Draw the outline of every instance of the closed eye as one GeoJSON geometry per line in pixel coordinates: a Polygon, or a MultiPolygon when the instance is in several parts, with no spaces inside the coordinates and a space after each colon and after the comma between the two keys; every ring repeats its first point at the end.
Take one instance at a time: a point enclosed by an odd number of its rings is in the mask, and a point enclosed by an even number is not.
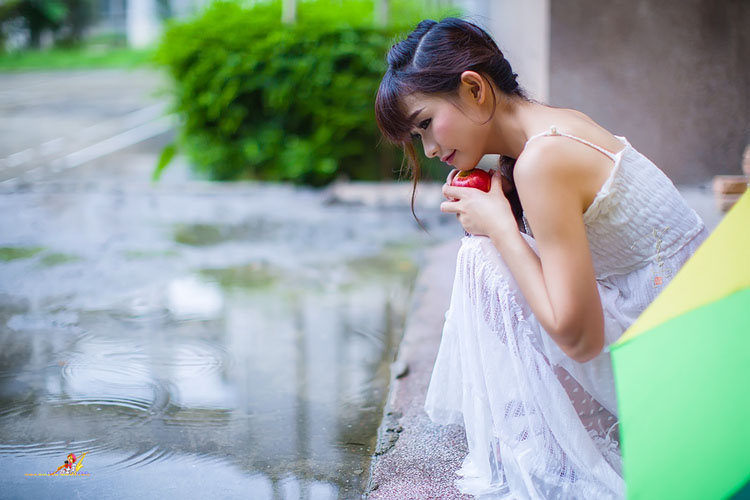
{"type": "MultiPolygon", "coordinates": [[[[421,129],[426,130],[429,126],[431,122],[431,118],[422,121],[416,126],[421,129]]],[[[411,133],[411,139],[414,140],[419,140],[421,139],[421,135],[417,133],[411,133]]]]}

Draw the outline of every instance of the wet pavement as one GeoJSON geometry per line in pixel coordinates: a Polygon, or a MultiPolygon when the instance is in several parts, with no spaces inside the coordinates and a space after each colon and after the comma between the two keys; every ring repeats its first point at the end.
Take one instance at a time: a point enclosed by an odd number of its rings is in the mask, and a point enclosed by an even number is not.
{"type": "Polygon", "coordinates": [[[282,186],[224,186],[154,192],[109,185],[54,183],[35,185],[0,196],[0,229],[4,258],[0,265],[0,341],[3,347],[0,357],[0,453],[7,463],[0,475],[12,498],[78,492],[77,482],[51,483],[23,475],[53,469],[68,452],[87,453],[85,491],[104,498],[115,484],[133,484],[113,497],[167,496],[199,491],[207,496],[255,491],[254,498],[276,498],[279,491],[297,487],[314,498],[357,498],[362,491],[387,388],[389,367],[400,339],[422,239],[406,211],[391,213],[324,204],[319,194],[282,186]],[[180,477],[185,474],[209,475],[211,481],[181,483],[168,492],[161,488],[161,476],[180,477]]]}
{"type": "MultiPolygon", "coordinates": [[[[426,249],[461,235],[454,219],[438,213],[439,189],[425,187],[420,216],[431,231],[427,236],[414,222],[408,208],[407,186],[365,185],[367,196],[342,186],[321,190],[257,183],[210,183],[194,178],[181,158],[169,169],[159,185],[149,181],[159,151],[171,138],[171,130],[154,127],[135,143],[126,141],[128,132],[161,120],[153,111],[164,103],[134,97],[128,106],[126,75],[101,74],[71,74],[66,94],[63,74],[53,86],[44,74],[36,85],[30,75],[9,95],[7,76],[0,75],[3,138],[0,168],[0,442],[0,498],[88,497],[93,498],[172,498],[193,495],[209,498],[359,498],[365,489],[390,377],[390,368],[400,342],[416,276],[426,249]],[[45,115],[46,124],[35,127],[15,100],[25,87],[33,90],[45,86],[66,99],[29,97],[29,114],[45,115]],[[98,107],[121,99],[123,107],[109,116],[86,112],[78,98],[89,95],[98,107]],[[55,471],[72,451],[81,467],[77,476],[43,475],[55,471]],[[66,137],[61,149],[48,149],[55,137],[66,137]],[[73,161],[82,150],[91,152],[85,161],[73,161]]],[[[140,96],[152,94],[144,84],[140,96]]]]}
{"type": "Polygon", "coordinates": [[[95,71],[0,73],[0,181],[20,173],[20,165],[50,163],[62,154],[78,150],[140,124],[161,117],[166,106],[167,87],[165,78],[155,71],[143,70],[103,70],[95,71]]]}

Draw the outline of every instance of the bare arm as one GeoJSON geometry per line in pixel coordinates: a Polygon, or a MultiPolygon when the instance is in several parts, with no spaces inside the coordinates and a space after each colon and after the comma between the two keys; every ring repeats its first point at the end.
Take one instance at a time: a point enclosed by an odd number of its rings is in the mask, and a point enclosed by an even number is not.
{"type": "Polygon", "coordinates": [[[522,291],[541,324],[566,354],[578,361],[588,361],[600,352],[604,343],[604,318],[582,214],[584,207],[582,189],[584,172],[576,166],[580,158],[557,149],[551,144],[543,144],[517,163],[515,178],[526,216],[532,228],[539,252],[539,258],[525,244],[523,249],[517,239],[504,234],[489,235],[508,264],[522,291]]]}
{"type": "Polygon", "coordinates": [[[562,154],[557,150],[551,155],[546,145],[520,157],[515,170],[516,186],[539,249],[539,257],[535,254],[518,231],[508,203],[503,195],[498,176],[494,176],[492,190],[487,194],[468,188],[444,187],[445,197],[459,199],[455,202],[444,202],[440,210],[457,213],[467,232],[489,236],[500,252],[540,324],[567,355],[580,362],[588,361],[601,352],[604,341],[604,319],[582,215],[583,208],[580,173],[575,163],[579,158],[562,154]]]}

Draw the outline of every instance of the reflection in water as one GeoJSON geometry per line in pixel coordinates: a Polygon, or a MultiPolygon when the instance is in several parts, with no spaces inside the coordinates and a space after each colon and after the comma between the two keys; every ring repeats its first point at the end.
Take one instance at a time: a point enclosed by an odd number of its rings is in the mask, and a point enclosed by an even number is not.
{"type": "Polygon", "coordinates": [[[290,196],[299,199],[300,193],[275,189],[262,201],[273,216],[272,230],[259,234],[246,228],[260,227],[247,199],[258,202],[269,189],[179,196],[163,207],[139,191],[117,197],[116,216],[96,193],[79,198],[39,187],[28,192],[6,193],[0,201],[0,246],[46,248],[0,263],[0,438],[2,498],[84,495],[98,498],[196,494],[209,497],[290,498],[358,498],[363,491],[389,378],[389,370],[400,336],[420,248],[425,245],[406,211],[388,213],[324,205],[311,193],[302,206],[290,206],[290,196]],[[202,220],[203,233],[214,235],[209,243],[189,239],[186,220],[200,213],[229,214],[240,219],[233,231],[207,231],[211,223],[202,220]],[[56,469],[68,453],[85,453],[86,478],[26,477],[56,469]],[[19,221],[10,221],[8,207],[29,207],[37,231],[32,236],[19,221]],[[88,256],[40,266],[46,251],[88,256]],[[111,227],[91,214],[75,218],[97,204],[100,219],[115,218],[122,224],[111,227]],[[67,237],[43,231],[47,225],[69,230],[67,237]],[[285,212],[268,208],[273,202],[286,208],[285,212]],[[213,206],[219,198],[224,209],[213,206]]]}

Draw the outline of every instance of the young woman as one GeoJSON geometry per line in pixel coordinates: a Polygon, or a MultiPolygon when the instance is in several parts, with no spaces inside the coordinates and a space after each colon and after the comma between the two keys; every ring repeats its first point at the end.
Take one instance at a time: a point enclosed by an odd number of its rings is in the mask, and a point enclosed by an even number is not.
{"type": "Polygon", "coordinates": [[[459,251],[452,297],[427,397],[426,411],[435,422],[464,424],[469,450],[457,482],[461,491],[485,497],[589,499],[619,498],[624,496],[615,392],[608,348],[648,306],[708,234],[699,216],[690,209],[667,177],[622,137],[615,136],[579,111],[551,107],[526,98],[509,64],[490,36],[474,24],[450,17],[439,22],[424,20],[405,40],[392,47],[376,101],[376,119],[385,137],[404,148],[416,178],[419,174],[413,141],[421,141],[427,157],[438,157],[453,168],[444,187],[442,211],[455,214],[468,234],[459,251]],[[501,174],[494,174],[490,192],[448,185],[457,171],[473,169],[485,154],[501,154],[501,174]]]}

